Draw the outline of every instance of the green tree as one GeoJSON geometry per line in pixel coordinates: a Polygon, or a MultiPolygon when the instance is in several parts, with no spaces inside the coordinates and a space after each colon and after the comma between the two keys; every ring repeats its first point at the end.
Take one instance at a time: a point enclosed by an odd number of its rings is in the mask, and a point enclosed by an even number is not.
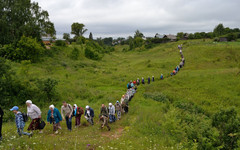
{"type": "Polygon", "coordinates": [[[16,61],[26,60],[30,60],[31,62],[35,62],[39,60],[41,55],[43,54],[44,50],[44,49],[41,45],[41,44],[37,42],[36,38],[34,39],[29,37],[23,36],[22,36],[20,40],[17,43],[15,47],[13,44],[6,45],[1,49],[0,50],[0,56],[16,61]]]}
{"type": "Polygon", "coordinates": [[[138,37],[143,38],[144,37],[143,33],[142,33],[138,30],[136,30],[134,36],[134,38],[138,37]]]}
{"type": "Polygon", "coordinates": [[[54,25],[49,19],[49,15],[47,11],[43,10],[39,7],[38,3],[34,2],[32,2],[29,0],[1,0],[0,5],[0,44],[4,45],[5,44],[15,43],[20,40],[20,38],[24,35],[28,37],[38,38],[36,39],[41,42],[41,37],[44,36],[54,36],[56,32],[54,26],[54,25]]]}
{"type": "Polygon", "coordinates": [[[80,36],[84,36],[82,35],[88,30],[84,28],[86,26],[84,24],[80,23],[76,23],[78,22],[74,23],[71,25],[71,31],[72,29],[71,33],[75,35],[76,38],[80,36]]]}
{"type": "Polygon", "coordinates": [[[179,32],[178,34],[177,32],[177,36],[180,40],[181,39],[184,37],[184,33],[183,32],[179,32]]]}
{"type": "Polygon", "coordinates": [[[89,37],[90,40],[93,40],[93,37],[92,32],[90,32],[89,37]]]}
{"type": "Polygon", "coordinates": [[[65,39],[67,41],[71,40],[70,39],[70,34],[68,33],[64,33],[63,35],[63,39],[65,39]]]}
{"type": "Polygon", "coordinates": [[[218,25],[214,28],[213,33],[217,36],[219,36],[224,35],[225,31],[225,29],[223,25],[224,24],[220,24],[218,25]]]}

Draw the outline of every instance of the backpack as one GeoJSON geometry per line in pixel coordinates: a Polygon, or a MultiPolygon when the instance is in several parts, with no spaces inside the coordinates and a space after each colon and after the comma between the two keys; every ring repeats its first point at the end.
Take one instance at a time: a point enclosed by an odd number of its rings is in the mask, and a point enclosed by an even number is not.
{"type": "Polygon", "coordinates": [[[26,122],[28,121],[28,117],[26,113],[22,113],[23,121],[26,122]]]}
{"type": "Polygon", "coordinates": [[[80,113],[80,114],[84,114],[84,111],[82,107],[79,107],[80,113]]]}

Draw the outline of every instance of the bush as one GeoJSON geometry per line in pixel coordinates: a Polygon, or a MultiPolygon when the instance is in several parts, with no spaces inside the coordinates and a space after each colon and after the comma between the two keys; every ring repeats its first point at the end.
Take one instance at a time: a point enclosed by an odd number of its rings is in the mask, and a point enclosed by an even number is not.
{"type": "Polygon", "coordinates": [[[88,59],[99,60],[100,58],[100,57],[98,53],[97,52],[93,52],[95,51],[90,47],[88,45],[85,49],[85,57],[90,58],[88,59]]]}
{"type": "Polygon", "coordinates": [[[81,44],[79,45],[85,44],[86,41],[85,37],[81,36],[76,39],[76,44],[81,44]]]}
{"type": "Polygon", "coordinates": [[[55,43],[56,46],[66,46],[66,42],[62,40],[56,40],[55,43]]]}
{"type": "Polygon", "coordinates": [[[72,51],[71,54],[71,58],[74,60],[78,60],[80,53],[79,49],[75,47],[72,51]]]}
{"type": "Polygon", "coordinates": [[[41,44],[37,42],[37,40],[30,37],[28,37],[22,36],[20,40],[18,41],[16,45],[11,44],[7,45],[0,49],[0,56],[4,57],[5,58],[15,61],[28,60],[32,60],[30,61],[35,62],[39,60],[44,51],[44,49],[41,45],[41,44]]]}
{"type": "Polygon", "coordinates": [[[220,141],[219,143],[223,144],[223,149],[237,149],[238,147],[238,142],[240,131],[240,127],[239,129],[240,123],[240,119],[237,115],[237,111],[233,108],[226,110],[221,110],[215,114],[214,115],[212,119],[212,125],[218,129],[220,133],[219,139],[220,141]]]}

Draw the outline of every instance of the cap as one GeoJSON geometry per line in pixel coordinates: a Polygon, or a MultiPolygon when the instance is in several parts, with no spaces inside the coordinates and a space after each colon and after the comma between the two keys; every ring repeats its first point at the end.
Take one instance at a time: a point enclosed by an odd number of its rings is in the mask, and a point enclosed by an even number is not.
{"type": "Polygon", "coordinates": [[[18,106],[14,106],[11,110],[10,108],[10,111],[16,110],[17,112],[19,110],[18,106]]]}

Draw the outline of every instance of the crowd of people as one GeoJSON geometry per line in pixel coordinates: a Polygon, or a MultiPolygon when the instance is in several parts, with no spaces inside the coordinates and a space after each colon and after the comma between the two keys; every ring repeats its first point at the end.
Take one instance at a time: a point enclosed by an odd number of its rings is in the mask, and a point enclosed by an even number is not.
{"type": "MultiPolygon", "coordinates": [[[[81,107],[76,104],[72,105],[63,100],[61,108],[61,113],[54,105],[50,105],[47,115],[47,123],[52,125],[54,134],[58,134],[58,129],[62,129],[60,123],[61,121],[65,121],[69,131],[72,131],[72,119],[75,118],[75,128],[81,127],[81,117],[84,115],[85,118],[90,125],[95,125],[93,120],[94,116],[94,110],[88,104],[85,108],[85,110],[81,107]]],[[[121,119],[122,113],[128,113],[129,109],[129,103],[132,99],[137,91],[138,86],[141,84],[146,84],[144,79],[142,76],[141,82],[139,78],[133,81],[131,80],[127,85],[127,90],[125,94],[121,97],[120,101],[117,100],[115,104],[109,103],[107,107],[105,104],[102,104],[100,110],[99,121],[101,121],[101,128],[104,128],[106,126],[109,131],[111,130],[109,123],[113,123],[121,119]]],[[[45,125],[42,125],[42,113],[39,107],[33,104],[31,100],[26,101],[27,110],[27,114],[21,113],[18,106],[14,106],[11,110],[15,115],[15,121],[17,129],[17,133],[21,136],[22,135],[26,135],[30,137],[33,135],[33,131],[38,130],[41,134],[43,129],[45,125]],[[27,122],[28,118],[30,118],[31,122],[28,127],[28,132],[24,132],[25,123],[27,122]]],[[[181,60],[180,64],[170,73],[171,76],[176,75],[184,65],[185,61],[182,50],[182,45],[178,45],[179,51],[180,49],[181,60]]],[[[4,113],[0,106],[0,140],[2,140],[2,120],[4,113]]],[[[146,82],[149,84],[155,81],[154,75],[151,79],[149,75],[146,82]]],[[[163,74],[160,75],[160,80],[163,80],[164,78],[163,74]]]]}

